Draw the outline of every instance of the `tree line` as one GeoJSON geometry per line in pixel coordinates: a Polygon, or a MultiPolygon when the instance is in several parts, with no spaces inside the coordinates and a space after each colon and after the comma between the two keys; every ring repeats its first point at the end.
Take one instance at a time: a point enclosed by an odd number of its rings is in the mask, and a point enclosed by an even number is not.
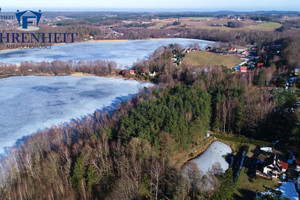
{"type": "Polygon", "coordinates": [[[120,71],[117,67],[116,63],[112,61],[77,61],[79,62],[73,61],[64,61],[54,60],[56,61],[48,62],[45,61],[41,62],[22,62],[19,66],[14,64],[1,64],[0,69],[0,77],[4,77],[25,75],[70,75],[73,73],[80,72],[100,76],[118,75],[120,71]]]}

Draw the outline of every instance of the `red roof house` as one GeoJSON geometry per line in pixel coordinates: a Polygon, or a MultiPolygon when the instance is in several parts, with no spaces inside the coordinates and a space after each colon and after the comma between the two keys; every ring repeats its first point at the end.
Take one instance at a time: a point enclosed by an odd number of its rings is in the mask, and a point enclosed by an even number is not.
{"type": "Polygon", "coordinates": [[[130,70],[130,74],[133,75],[135,75],[135,70],[130,70]]]}
{"type": "Polygon", "coordinates": [[[257,67],[260,67],[264,65],[263,63],[257,63],[257,67]]]}
{"type": "Polygon", "coordinates": [[[236,47],[232,47],[230,50],[230,52],[235,52],[236,54],[237,50],[236,47]]]}
{"type": "Polygon", "coordinates": [[[247,56],[249,55],[249,52],[246,50],[241,54],[247,56]]]}
{"type": "Polygon", "coordinates": [[[247,72],[247,67],[245,66],[241,66],[240,69],[241,72],[247,72]]]}
{"type": "Polygon", "coordinates": [[[279,162],[279,163],[282,167],[282,169],[287,170],[289,165],[288,163],[283,162],[279,162]]]}

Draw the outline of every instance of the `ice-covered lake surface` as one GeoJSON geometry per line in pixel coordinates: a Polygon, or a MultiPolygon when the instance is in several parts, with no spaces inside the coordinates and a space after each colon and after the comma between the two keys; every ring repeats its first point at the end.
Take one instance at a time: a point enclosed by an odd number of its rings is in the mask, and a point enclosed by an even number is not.
{"type": "Polygon", "coordinates": [[[57,45],[52,46],[51,49],[42,50],[32,49],[23,49],[6,51],[0,53],[0,62],[5,63],[11,63],[18,64],[24,61],[32,61],[37,62],[59,60],[67,61],[71,60],[76,61],[111,60],[116,62],[120,68],[127,66],[131,66],[135,61],[146,59],[159,47],[163,45],[178,44],[185,48],[191,47],[197,43],[201,49],[203,49],[212,42],[208,41],[192,39],[173,38],[171,39],[147,40],[111,41],[113,42],[85,42],[57,45]]]}
{"type": "Polygon", "coordinates": [[[38,130],[56,124],[58,125],[65,122],[69,122],[73,119],[80,118],[95,111],[95,110],[114,105],[136,94],[145,86],[149,86],[149,84],[141,83],[136,81],[92,76],[83,76],[79,77],[63,76],[48,77],[30,76],[24,77],[13,77],[0,79],[0,154],[4,152],[4,148],[14,145],[17,140],[38,130]]]}
{"type": "Polygon", "coordinates": [[[215,163],[220,163],[220,166],[222,169],[224,173],[227,168],[228,170],[229,165],[223,156],[227,156],[226,155],[231,153],[232,151],[232,149],[227,145],[219,141],[214,141],[206,150],[205,152],[204,152],[199,156],[198,157],[191,160],[189,162],[195,162],[199,170],[201,170],[202,173],[205,174],[210,170],[215,163]]]}

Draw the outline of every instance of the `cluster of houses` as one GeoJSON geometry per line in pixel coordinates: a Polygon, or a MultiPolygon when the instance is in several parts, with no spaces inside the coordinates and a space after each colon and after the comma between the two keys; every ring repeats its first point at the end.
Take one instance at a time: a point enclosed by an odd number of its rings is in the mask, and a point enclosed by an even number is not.
{"type": "MultiPolygon", "coordinates": [[[[243,73],[247,72],[247,70],[257,68],[255,67],[259,68],[264,66],[264,64],[263,62],[259,62],[259,60],[262,60],[260,56],[257,56],[257,47],[241,48],[232,47],[227,53],[239,55],[240,57],[245,59],[245,61],[235,67],[235,71],[239,71],[243,73]]],[[[281,46],[282,45],[275,44],[271,44],[269,45],[259,47],[264,51],[272,52],[270,53],[278,56],[280,54],[281,46]]],[[[267,55],[264,59],[268,59],[267,55]]]]}
{"type": "Polygon", "coordinates": [[[145,69],[141,69],[143,70],[139,73],[138,71],[131,69],[127,69],[129,70],[123,70],[119,73],[124,76],[128,75],[135,76],[138,74],[140,75],[147,76],[154,78],[157,74],[155,71],[151,72],[146,72],[146,70],[145,69]]]}
{"type": "Polygon", "coordinates": [[[171,59],[172,62],[174,66],[176,66],[180,65],[182,60],[185,56],[187,54],[191,52],[200,51],[199,48],[187,48],[189,49],[185,49],[180,52],[173,51],[173,55],[171,59]]]}
{"type": "Polygon", "coordinates": [[[260,57],[261,56],[257,56],[257,50],[256,48],[252,46],[249,46],[247,47],[240,48],[236,47],[232,47],[229,49],[217,47],[211,48],[213,47],[207,47],[206,50],[212,52],[217,53],[221,53],[224,55],[229,54],[233,55],[237,55],[244,59],[244,62],[241,63],[235,67],[234,68],[235,71],[239,71],[243,73],[247,72],[248,69],[257,67],[261,67],[265,64],[257,61],[260,57]]]}
{"type": "MultiPolygon", "coordinates": [[[[208,46],[205,51],[207,51],[215,53],[222,53],[223,55],[230,54],[238,55],[245,60],[234,68],[235,71],[239,71],[243,73],[245,73],[250,69],[257,68],[255,67],[260,68],[264,66],[264,63],[259,61],[261,57],[257,55],[257,48],[252,46],[243,47],[237,48],[239,47],[231,47],[230,49],[226,48],[222,48],[217,45],[213,46],[215,47],[208,46]]],[[[172,58],[171,59],[174,64],[175,65],[179,65],[186,54],[196,51],[201,51],[197,48],[190,48],[182,50],[178,55],[174,53],[172,58]]],[[[277,56],[280,52],[280,45],[273,44],[269,44],[271,45],[264,47],[260,47],[265,51],[272,51],[277,56]]],[[[299,71],[295,71],[295,73],[299,74],[299,71]]]]}
{"type": "Polygon", "coordinates": [[[277,150],[275,150],[270,147],[265,147],[261,148],[257,148],[254,153],[253,158],[257,161],[256,170],[256,175],[262,178],[270,180],[273,178],[279,179],[284,181],[285,180],[292,180],[297,181],[298,177],[299,177],[300,167],[300,159],[296,159],[291,152],[285,153],[283,153],[277,150]]]}

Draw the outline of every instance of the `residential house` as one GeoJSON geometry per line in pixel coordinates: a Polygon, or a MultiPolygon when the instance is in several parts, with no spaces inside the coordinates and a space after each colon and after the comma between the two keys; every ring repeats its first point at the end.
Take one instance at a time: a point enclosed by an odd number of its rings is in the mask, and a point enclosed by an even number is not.
{"type": "Polygon", "coordinates": [[[262,67],[264,64],[265,63],[257,63],[257,67],[262,67]]]}
{"type": "Polygon", "coordinates": [[[236,47],[232,47],[229,51],[231,53],[237,53],[237,51],[236,47]]]}
{"type": "Polygon", "coordinates": [[[131,70],[129,71],[130,75],[135,75],[135,70],[131,70]]]}
{"type": "Polygon", "coordinates": [[[281,174],[282,170],[282,168],[279,164],[278,161],[278,157],[277,159],[276,155],[273,155],[264,160],[264,161],[261,166],[262,168],[262,172],[265,174],[274,178],[279,178],[281,174]]]}
{"type": "Polygon", "coordinates": [[[280,160],[279,164],[280,164],[282,168],[282,172],[284,173],[288,170],[289,164],[285,162],[281,162],[280,160]]]}
{"type": "Polygon", "coordinates": [[[146,70],[144,69],[142,69],[142,75],[145,75],[146,74],[146,70]]]}
{"type": "Polygon", "coordinates": [[[244,73],[245,72],[247,72],[247,67],[245,66],[241,66],[240,69],[240,71],[244,73]]]}
{"type": "Polygon", "coordinates": [[[153,73],[149,73],[150,78],[151,77],[155,77],[156,76],[156,72],[154,71],[153,73]]]}
{"type": "Polygon", "coordinates": [[[173,63],[177,62],[177,58],[171,58],[171,60],[173,63]]]}
{"type": "Polygon", "coordinates": [[[247,51],[247,49],[241,48],[237,49],[239,48],[236,49],[237,53],[241,54],[246,51],[247,51]]]}
{"type": "Polygon", "coordinates": [[[243,53],[242,51],[242,55],[247,56],[249,55],[249,53],[246,49],[243,53]]]}
{"type": "MultiPolygon", "coordinates": [[[[289,160],[287,154],[280,151],[276,150],[276,154],[271,153],[274,152],[273,148],[269,147],[260,147],[262,148],[257,147],[253,153],[254,153],[253,158],[256,158],[257,162],[257,168],[256,175],[262,178],[268,179],[272,177],[273,178],[277,178],[290,179],[292,180],[299,176],[297,170],[295,170],[294,163],[293,161],[293,164],[289,164],[289,160]],[[272,156],[268,156],[266,155],[271,155],[272,156]]],[[[300,160],[293,159],[299,166],[299,170],[300,169],[300,160]]]]}

